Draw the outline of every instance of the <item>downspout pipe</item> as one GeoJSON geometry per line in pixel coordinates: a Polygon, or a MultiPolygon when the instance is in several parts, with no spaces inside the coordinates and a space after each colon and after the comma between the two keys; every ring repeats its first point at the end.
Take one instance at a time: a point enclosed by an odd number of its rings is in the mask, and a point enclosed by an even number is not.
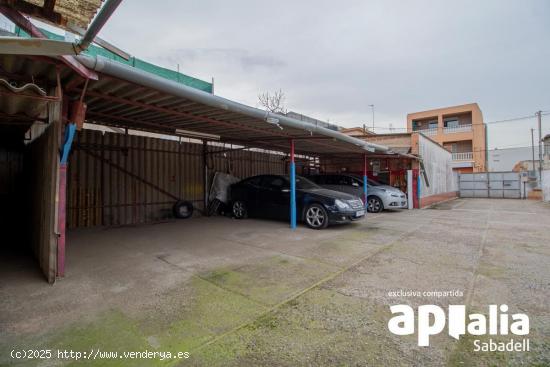
{"type": "Polygon", "coordinates": [[[370,143],[329,129],[292,118],[258,109],[236,102],[168,80],[146,72],[109,59],[101,56],[92,57],[85,55],[80,55],[76,58],[87,67],[96,71],[170,94],[176,96],[187,99],[213,107],[223,109],[228,111],[242,114],[265,121],[268,123],[282,127],[289,127],[304,130],[312,133],[316,133],[355,145],[369,152],[377,152],[389,153],[390,149],[386,146],[370,143]]]}
{"type": "Polygon", "coordinates": [[[96,36],[123,0],[106,0],[106,1],[97,14],[79,42],[74,46],[77,54],[86,50],[90,45],[93,41],[96,36]]]}

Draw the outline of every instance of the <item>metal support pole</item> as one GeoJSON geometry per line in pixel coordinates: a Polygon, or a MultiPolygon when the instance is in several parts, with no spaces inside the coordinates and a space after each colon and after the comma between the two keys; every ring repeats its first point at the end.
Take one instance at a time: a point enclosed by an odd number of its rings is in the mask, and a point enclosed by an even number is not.
{"type": "Polygon", "coordinates": [[[423,208],[421,206],[421,171],[419,168],[418,172],[417,181],[417,193],[418,203],[418,207],[419,209],[423,208]]]}
{"type": "Polygon", "coordinates": [[[79,43],[75,47],[79,53],[86,50],[94,40],[96,36],[123,0],[107,0],[101,8],[96,16],[92,21],[79,43]]]}
{"type": "Polygon", "coordinates": [[[205,215],[206,215],[208,208],[208,142],[205,140],[203,140],[203,154],[202,158],[203,168],[203,201],[204,211],[205,215]]]}
{"type": "MultiPolygon", "coordinates": [[[[363,176],[363,191],[364,203],[365,209],[369,209],[368,208],[368,199],[367,201],[368,194],[368,188],[367,169],[367,154],[364,154],[363,176]]],[[[365,210],[365,215],[367,214],[367,210],[365,210]]]]}
{"type": "Polygon", "coordinates": [[[65,126],[65,136],[61,151],[59,170],[58,205],[58,233],[57,256],[57,277],[64,277],[65,273],[65,258],[66,236],[66,195],[67,175],[68,159],[77,126],[73,123],[70,123],[65,126]]]}
{"type": "Polygon", "coordinates": [[[290,225],[292,230],[296,229],[297,225],[296,220],[296,191],[295,168],[295,152],[294,141],[292,138],[290,141],[290,225]]]}
{"type": "Polygon", "coordinates": [[[539,188],[542,188],[542,173],[543,167],[542,136],[542,124],[541,119],[542,111],[538,111],[537,113],[538,119],[538,127],[539,137],[538,141],[539,155],[539,170],[539,188]]]}
{"type": "Polygon", "coordinates": [[[374,108],[374,104],[370,104],[369,106],[371,107],[372,111],[372,124],[373,124],[372,128],[373,128],[372,132],[374,133],[375,129],[375,121],[374,108]]]}
{"type": "Polygon", "coordinates": [[[532,168],[534,172],[536,170],[535,159],[534,139],[534,130],[532,127],[531,131],[532,143],[532,168]]]}
{"type": "Polygon", "coordinates": [[[413,185],[414,184],[413,177],[413,171],[411,170],[407,170],[407,191],[408,209],[411,210],[414,208],[414,204],[413,185]]]}

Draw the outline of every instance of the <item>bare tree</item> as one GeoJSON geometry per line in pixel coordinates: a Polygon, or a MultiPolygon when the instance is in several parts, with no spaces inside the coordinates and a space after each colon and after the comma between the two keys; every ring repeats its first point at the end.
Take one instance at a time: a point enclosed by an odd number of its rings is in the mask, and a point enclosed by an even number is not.
{"type": "Polygon", "coordinates": [[[285,104],[285,94],[280,88],[279,90],[274,92],[275,93],[266,92],[259,94],[258,97],[259,103],[268,111],[273,113],[286,114],[287,110],[285,104]]]}

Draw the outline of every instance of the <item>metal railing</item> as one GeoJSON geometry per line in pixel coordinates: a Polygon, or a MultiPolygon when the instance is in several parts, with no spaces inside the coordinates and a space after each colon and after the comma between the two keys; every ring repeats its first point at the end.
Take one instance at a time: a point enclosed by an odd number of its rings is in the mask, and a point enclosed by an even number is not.
{"type": "Polygon", "coordinates": [[[452,153],[452,159],[455,161],[464,161],[473,160],[473,152],[462,152],[460,153],[452,153]]]}
{"type": "Polygon", "coordinates": [[[472,125],[470,124],[466,125],[461,125],[453,127],[444,127],[443,131],[445,134],[452,133],[463,132],[467,132],[472,131],[472,125]]]}
{"type": "Polygon", "coordinates": [[[414,130],[415,132],[419,132],[427,136],[432,136],[437,135],[438,131],[438,128],[430,128],[426,129],[422,129],[414,130]]]}

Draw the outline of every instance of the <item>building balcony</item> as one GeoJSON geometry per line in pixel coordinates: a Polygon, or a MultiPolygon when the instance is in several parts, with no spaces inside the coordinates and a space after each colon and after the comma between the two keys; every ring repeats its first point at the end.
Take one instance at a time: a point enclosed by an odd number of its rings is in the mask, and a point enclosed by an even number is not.
{"type": "Polygon", "coordinates": [[[462,152],[460,153],[452,153],[452,160],[455,161],[469,161],[473,160],[473,152],[462,152]]]}
{"type": "Polygon", "coordinates": [[[443,129],[443,133],[446,134],[456,133],[463,132],[468,132],[472,131],[472,125],[470,124],[466,125],[462,125],[450,127],[444,127],[443,129]]]}
{"type": "Polygon", "coordinates": [[[421,133],[427,136],[434,136],[438,134],[438,128],[429,128],[425,129],[418,129],[413,131],[421,133]]]}

